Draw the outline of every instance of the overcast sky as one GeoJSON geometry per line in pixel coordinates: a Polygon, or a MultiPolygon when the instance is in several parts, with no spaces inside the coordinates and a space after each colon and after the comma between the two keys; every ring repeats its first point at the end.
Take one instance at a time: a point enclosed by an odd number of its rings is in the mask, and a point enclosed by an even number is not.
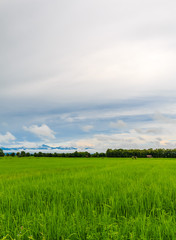
{"type": "Polygon", "coordinates": [[[73,147],[79,150],[89,149],[90,152],[105,151],[109,148],[176,148],[176,21],[176,2],[171,0],[148,0],[144,1],[138,0],[91,0],[87,1],[81,0],[0,0],[0,147],[17,147],[36,148],[44,144],[54,147],[60,146],[65,147],[73,147]]]}

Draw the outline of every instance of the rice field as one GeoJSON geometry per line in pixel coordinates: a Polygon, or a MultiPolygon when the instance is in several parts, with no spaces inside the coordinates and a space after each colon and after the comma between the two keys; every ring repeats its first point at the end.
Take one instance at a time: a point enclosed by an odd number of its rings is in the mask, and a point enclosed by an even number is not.
{"type": "Polygon", "coordinates": [[[0,239],[13,239],[58,240],[82,240],[86,239],[93,240],[99,239],[103,240],[114,239],[124,240],[131,239],[137,240],[140,239],[150,240],[155,239],[176,239],[176,159],[138,159],[134,160],[125,158],[80,158],[38,158],[30,157],[26,158],[10,157],[0,158],[0,239]]]}

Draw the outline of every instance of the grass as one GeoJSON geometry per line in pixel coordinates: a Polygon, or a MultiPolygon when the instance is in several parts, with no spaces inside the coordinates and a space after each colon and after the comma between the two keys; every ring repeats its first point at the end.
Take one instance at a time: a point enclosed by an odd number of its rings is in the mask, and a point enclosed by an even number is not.
{"type": "Polygon", "coordinates": [[[79,240],[90,239],[94,240],[99,239],[103,240],[114,239],[124,240],[131,239],[150,239],[176,239],[176,160],[172,159],[140,159],[134,160],[130,159],[94,158],[87,159],[69,158],[36,158],[32,157],[26,158],[8,157],[0,158],[0,239],[5,239],[66,240],[79,240]]]}

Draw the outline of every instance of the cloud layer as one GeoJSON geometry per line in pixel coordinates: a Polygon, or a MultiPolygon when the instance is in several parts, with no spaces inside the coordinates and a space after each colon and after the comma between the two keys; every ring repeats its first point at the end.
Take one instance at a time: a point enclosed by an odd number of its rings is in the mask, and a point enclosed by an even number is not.
{"type": "Polygon", "coordinates": [[[110,147],[115,148],[123,147],[127,148],[168,147],[176,147],[175,143],[176,101],[175,93],[176,89],[176,70],[175,66],[176,58],[176,16],[175,12],[176,2],[169,0],[160,1],[156,0],[141,1],[139,0],[129,1],[102,0],[92,1],[71,0],[61,1],[33,0],[1,0],[0,5],[0,14],[1,18],[0,25],[1,36],[0,41],[0,107],[1,111],[0,118],[0,144],[23,146],[23,144],[41,146],[44,142],[52,146],[63,146],[74,147],[78,149],[85,149],[89,147],[94,151],[104,151],[110,147]]]}

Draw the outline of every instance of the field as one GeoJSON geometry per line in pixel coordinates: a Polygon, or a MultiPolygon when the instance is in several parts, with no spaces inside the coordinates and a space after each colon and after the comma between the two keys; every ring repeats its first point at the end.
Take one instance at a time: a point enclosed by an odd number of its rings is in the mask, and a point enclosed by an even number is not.
{"type": "Polygon", "coordinates": [[[130,159],[94,158],[37,158],[31,157],[27,158],[8,157],[0,158],[0,239],[8,239],[63,240],[90,239],[94,240],[99,239],[103,240],[114,239],[150,239],[176,239],[176,160],[172,159],[140,159],[134,160],[130,159]]]}

